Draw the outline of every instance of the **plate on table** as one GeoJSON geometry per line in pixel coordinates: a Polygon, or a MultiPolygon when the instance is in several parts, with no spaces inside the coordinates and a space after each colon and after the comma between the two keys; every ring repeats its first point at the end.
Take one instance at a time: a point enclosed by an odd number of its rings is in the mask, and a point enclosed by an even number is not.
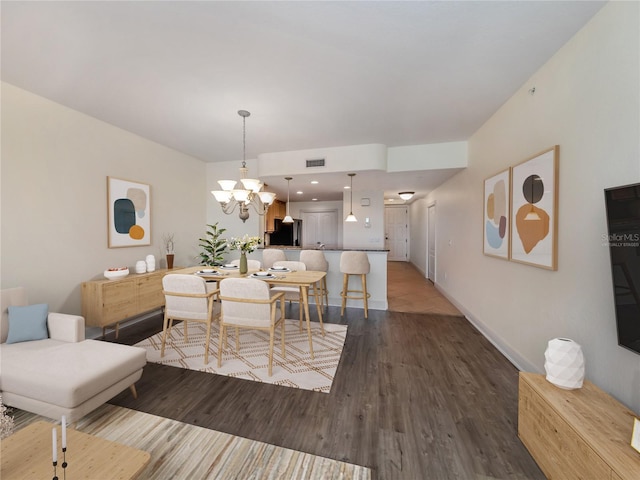
{"type": "Polygon", "coordinates": [[[269,268],[270,273],[271,272],[273,272],[288,273],[292,271],[289,268],[285,267],[281,267],[276,266],[274,267],[269,268]]]}
{"type": "Polygon", "coordinates": [[[219,268],[226,270],[235,270],[239,268],[237,265],[231,264],[226,264],[222,266],[219,268]]]}
{"type": "Polygon", "coordinates": [[[216,275],[220,273],[213,269],[203,269],[196,272],[199,275],[216,275]]]}
{"type": "Polygon", "coordinates": [[[264,278],[275,278],[274,275],[268,272],[256,272],[252,274],[249,276],[252,278],[266,279],[264,278]]]}

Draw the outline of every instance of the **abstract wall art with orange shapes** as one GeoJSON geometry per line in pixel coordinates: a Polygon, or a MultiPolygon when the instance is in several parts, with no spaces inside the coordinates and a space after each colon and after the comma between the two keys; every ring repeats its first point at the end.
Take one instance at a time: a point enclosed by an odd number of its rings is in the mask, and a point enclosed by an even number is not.
{"type": "Polygon", "coordinates": [[[558,178],[559,146],[556,145],[513,167],[511,193],[512,197],[511,236],[511,251],[510,260],[552,270],[557,270],[557,236],[558,214],[558,178]]]}
{"type": "Polygon", "coordinates": [[[509,251],[509,243],[510,237],[509,233],[510,225],[509,219],[510,209],[510,169],[507,169],[485,180],[484,185],[484,221],[483,225],[484,241],[483,253],[490,256],[494,256],[499,258],[508,259],[509,251]]]}
{"type": "Polygon", "coordinates": [[[111,177],[107,177],[108,227],[108,247],[113,248],[135,246],[151,245],[150,185],[111,177]]]}

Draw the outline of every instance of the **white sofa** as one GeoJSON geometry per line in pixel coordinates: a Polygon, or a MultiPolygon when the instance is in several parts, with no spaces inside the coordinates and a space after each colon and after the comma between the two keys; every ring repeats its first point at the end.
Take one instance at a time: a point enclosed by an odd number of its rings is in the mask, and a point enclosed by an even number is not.
{"type": "Polygon", "coordinates": [[[27,296],[24,287],[0,290],[0,304],[2,315],[0,326],[0,389],[3,401],[7,405],[55,419],[60,419],[64,414],[69,422],[73,422],[87,414],[125,389],[130,387],[135,397],[135,382],[140,379],[146,360],[146,351],[141,348],[93,340],[85,340],[84,317],[57,313],[48,313],[46,321],[48,329],[48,338],[14,343],[6,343],[10,328],[8,306],[27,306],[27,296]]]}

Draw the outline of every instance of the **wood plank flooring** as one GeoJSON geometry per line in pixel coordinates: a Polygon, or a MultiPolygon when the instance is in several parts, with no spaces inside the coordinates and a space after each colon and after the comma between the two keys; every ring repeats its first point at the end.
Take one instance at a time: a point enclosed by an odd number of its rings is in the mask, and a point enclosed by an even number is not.
{"type": "MultiPolygon", "coordinates": [[[[339,307],[328,307],[324,321],[349,324],[346,342],[331,393],[319,393],[276,386],[149,363],[137,385],[138,399],[133,399],[128,390],[114,398],[111,403],[195,425],[325,457],[366,466],[373,469],[373,479],[517,479],[544,479],[543,475],[517,436],[517,371],[465,318],[457,316],[369,310],[369,319],[365,320],[362,309],[349,308],[342,319],[339,307]]],[[[162,329],[160,316],[121,329],[119,342],[132,344],[162,329]]],[[[298,318],[295,303],[286,316],[298,318]]],[[[419,288],[413,294],[421,295],[419,288]]]]}

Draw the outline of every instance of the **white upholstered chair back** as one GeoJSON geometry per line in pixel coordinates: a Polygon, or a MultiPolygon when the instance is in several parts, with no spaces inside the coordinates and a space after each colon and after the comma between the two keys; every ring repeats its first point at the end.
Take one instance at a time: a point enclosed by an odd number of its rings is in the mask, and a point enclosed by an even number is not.
{"type": "Polygon", "coordinates": [[[307,270],[316,271],[328,271],[328,263],[323,252],[319,250],[302,250],[300,253],[300,261],[305,264],[307,270]]]}
{"type": "Polygon", "coordinates": [[[262,264],[265,270],[271,268],[276,261],[282,261],[287,260],[286,256],[283,250],[267,248],[265,248],[262,253],[262,264]]]}
{"type": "Polygon", "coordinates": [[[361,275],[362,274],[368,274],[370,271],[370,265],[367,253],[360,251],[345,251],[341,254],[340,263],[340,273],[361,275]]]}
{"type": "Polygon", "coordinates": [[[262,280],[247,278],[225,278],[220,283],[220,294],[222,305],[222,311],[221,322],[225,324],[260,327],[268,327],[271,322],[271,306],[267,303],[251,303],[251,300],[264,300],[268,301],[271,297],[268,284],[262,280]],[[228,300],[232,298],[239,301],[228,300]]]}
{"type": "Polygon", "coordinates": [[[205,297],[192,297],[176,295],[177,294],[200,294],[205,295],[207,292],[206,283],[204,279],[195,275],[181,274],[169,274],[164,276],[162,280],[165,297],[165,310],[168,316],[177,319],[187,319],[206,321],[210,314],[208,308],[208,299],[205,297]]]}

